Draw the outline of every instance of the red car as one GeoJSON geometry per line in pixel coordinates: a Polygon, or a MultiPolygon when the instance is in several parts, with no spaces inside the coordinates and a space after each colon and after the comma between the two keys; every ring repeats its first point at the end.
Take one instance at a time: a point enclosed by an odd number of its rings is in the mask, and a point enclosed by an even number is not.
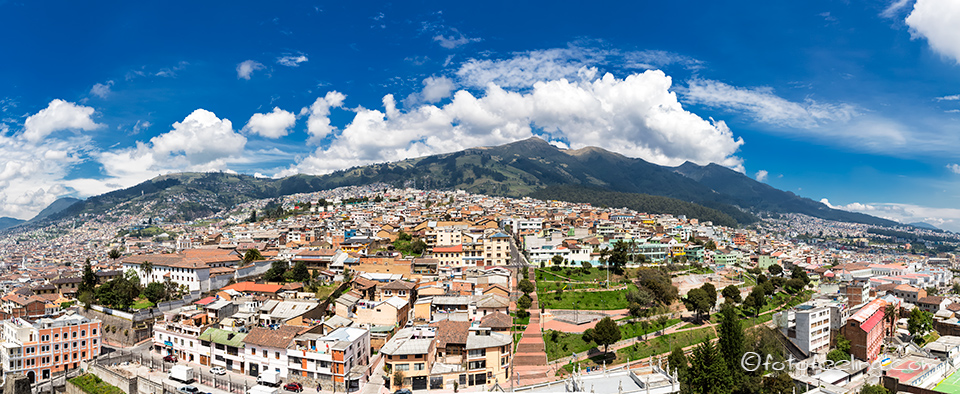
{"type": "Polygon", "coordinates": [[[168,356],[164,356],[163,361],[168,362],[173,362],[173,363],[177,362],[177,358],[173,355],[166,355],[168,356]]]}
{"type": "Polygon", "coordinates": [[[287,391],[299,392],[298,393],[303,391],[303,388],[301,384],[295,382],[291,382],[284,385],[284,389],[287,391]]]}

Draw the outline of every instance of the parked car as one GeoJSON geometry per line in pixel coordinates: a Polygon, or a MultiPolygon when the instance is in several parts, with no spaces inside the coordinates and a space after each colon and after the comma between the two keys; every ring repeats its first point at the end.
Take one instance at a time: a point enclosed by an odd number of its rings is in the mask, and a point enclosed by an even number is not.
{"type": "Polygon", "coordinates": [[[290,382],[283,386],[286,391],[298,392],[298,393],[303,391],[303,386],[299,383],[294,382],[290,382]]]}
{"type": "Polygon", "coordinates": [[[177,362],[177,360],[176,356],[172,355],[167,355],[163,357],[163,361],[168,362],[177,362]]]}
{"type": "Polygon", "coordinates": [[[178,391],[184,393],[191,393],[191,394],[201,392],[194,386],[188,385],[179,388],[178,391]]]}
{"type": "Polygon", "coordinates": [[[216,375],[224,375],[227,373],[226,372],[225,368],[217,366],[210,369],[210,373],[216,375]]]}
{"type": "Polygon", "coordinates": [[[402,388],[395,391],[394,394],[412,394],[412,392],[411,390],[406,388],[402,388]]]}

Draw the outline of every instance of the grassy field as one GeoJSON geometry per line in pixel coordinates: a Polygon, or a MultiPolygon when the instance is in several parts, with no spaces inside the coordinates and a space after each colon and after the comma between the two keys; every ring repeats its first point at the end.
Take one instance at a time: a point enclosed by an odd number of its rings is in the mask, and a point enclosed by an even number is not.
{"type": "Polygon", "coordinates": [[[675,347],[685,347],[697,344],[715,337],[714,331],[710,328],[701,329],[671,334],[646,341],[641,341],[614,352],[602,354],[583,360],[565,365],[564,369],[570,372],[576,363],[583,368],[601,366],[605,363],[608,367],[614,364],[620,364],[654,355],[668,353],[675,347]]]}
{"type": "Polygon", "coordinates": [[[133,309],[144,309],[151,308],[155,306],[155,304],[146,299],[138,299],[132,306],[133,309]]]}
{"type": "Polygon", "coordinates": [[[569,333],[550,330],[545,332],[543,336],[548,357],[548,360],[554,360],[563,357],[569,356],[573,353],[584,352],[596,346],[592,343],[586,343],[582,338],[582,334],[569,333]]]}
{"type": "MultiPolygon", "coordinates": [[[[549,360],[552,360],[563,357],[568,356],[572,353],[577,353],[585,351],[596,346],[592,343],[586,343],[583,339],[581,334],[560,332],[551,330],[543,334],[549,360]],[[556,332],[556,340],[554,340],[554,332],[556,332]]],[[[640,323],[638,322],[620,325],[621,335],[621,339],[628,339],[642,336],[644,333],[649,334],[654,333],[659,330],[659,326],[655,328],[653,321],[645,332],[640,323]]],[[[680,322],[680,319],[670,319],[667,323],[667,327],[671,326],[680,322]]]]}
{"type": "Polygon", "coordinates": [[[316,293],[316,298],[321,299],[326,299],[329,295],[333,293],[340,284],[330,284],[332,285],[320,286],[318,287],[316,293]]]}
{"type": "Polygon", "coordinates": [[[636,289],[636,285],[630,284],[627,289],[621,290],[590,292],[563,292],[559,300],[555,298],[555,294],[539,294],[540,305],[546,309],[571,309],[590,310],[607,310],[624,309],[628,307],[628,303],[625,296],[628,290],[636,289]]]}

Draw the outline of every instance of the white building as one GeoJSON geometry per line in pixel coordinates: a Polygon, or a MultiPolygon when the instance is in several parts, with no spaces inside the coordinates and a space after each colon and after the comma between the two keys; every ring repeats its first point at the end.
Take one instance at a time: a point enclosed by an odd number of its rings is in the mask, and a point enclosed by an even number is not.
{"type": "Polygon", "coordinates": [[[806,354],[829,352],[830,344],[831,310],[827,307],[802,304],[793,309],[775,314],[774,320],[785,336],[806,354]]]}

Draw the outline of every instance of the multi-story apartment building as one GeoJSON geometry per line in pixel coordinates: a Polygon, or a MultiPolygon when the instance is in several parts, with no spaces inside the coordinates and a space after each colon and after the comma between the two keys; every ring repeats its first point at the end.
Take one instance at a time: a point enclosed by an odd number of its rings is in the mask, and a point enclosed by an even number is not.
{"type": "Polygon", "coordinates": [[[165,314],[165,319],[153,325],[153,338],[154,350],[163,355],[172,355],[183,361],[198,363],[207,366],[211,365],[209,351],[209,346],[203,346],[199,338],[204,331],[212,326],[212,322],[207,313],[198,309],[190,311],[177,311],[165,314]]]}
{"type": "Polygon", "coordinates": [[[501,232],[499,232],[483,238],[484,265],[489,266],[501,266],[509,264],[510,260],[510,236],[501,232]]]}
{"type": "Polygon", "coordinates": [[[848,318],[847,323],[842,330],[842,335],[851,342],[851,354],[858,359],[870,362],[874,361],[879,354],[884,334],[884,327],[885,323],[884,314],[886,303],[883,299],[874,299],[848,318]]]}
{"type": "Polygon", "coordinates": [[[775,316],[777,325],[788,339],[806,354],[819,353],[826,353],[830,346],[831,310],[827,307],[804,304],[790,310],[778,313],[775,316]]]}
{"type": "Polygon", "coordinates": [[[249,375],[257,376],[264,371],[276,371],[284,378],[288,376],[288,348],[300,332],[310,328],[287,325],[282,325],[275,329],[260,327],[253,328],[243,341],[244,345],[243,353],[249,375]]]}
{"type": "Polygon", "coordinates": [[[381,354],[385,357],[385,365],[392,371],[402,371],[404,376],[404,385],[415,390],[427,389],[427,381],[434,361],[436,350],[436,329],[432,327],[416,327],[414,328],[405,328],[396,333],[380,350],[381,354]]]}
{"type": "Polygon", "coordinates": [[[370,330],[348,327],[340,327],[325,335],[314,333],[305,333],[296,337],[293,344],[288,350],[289,363],[288,367],[289,375],[296,375],[319,381],[325,385],[332,384],[340,390],[351,391],[359,388],[361,374],[350,374],[351,370],[355,367],[370,364],[370,330]]]}
{"type": "Polygon", "coordinates": [[[81,361],[93,359],[100,354],[101,321],[87,318],[70,312],[56,318],[41,318],[34,323],[17,317],[2,322],[0,337],[3,341],[0,357],[4,374],[21,373],[26,374],[31,383],[48,379],[56,373],[66,370],[79,368],[81,361]]]}

